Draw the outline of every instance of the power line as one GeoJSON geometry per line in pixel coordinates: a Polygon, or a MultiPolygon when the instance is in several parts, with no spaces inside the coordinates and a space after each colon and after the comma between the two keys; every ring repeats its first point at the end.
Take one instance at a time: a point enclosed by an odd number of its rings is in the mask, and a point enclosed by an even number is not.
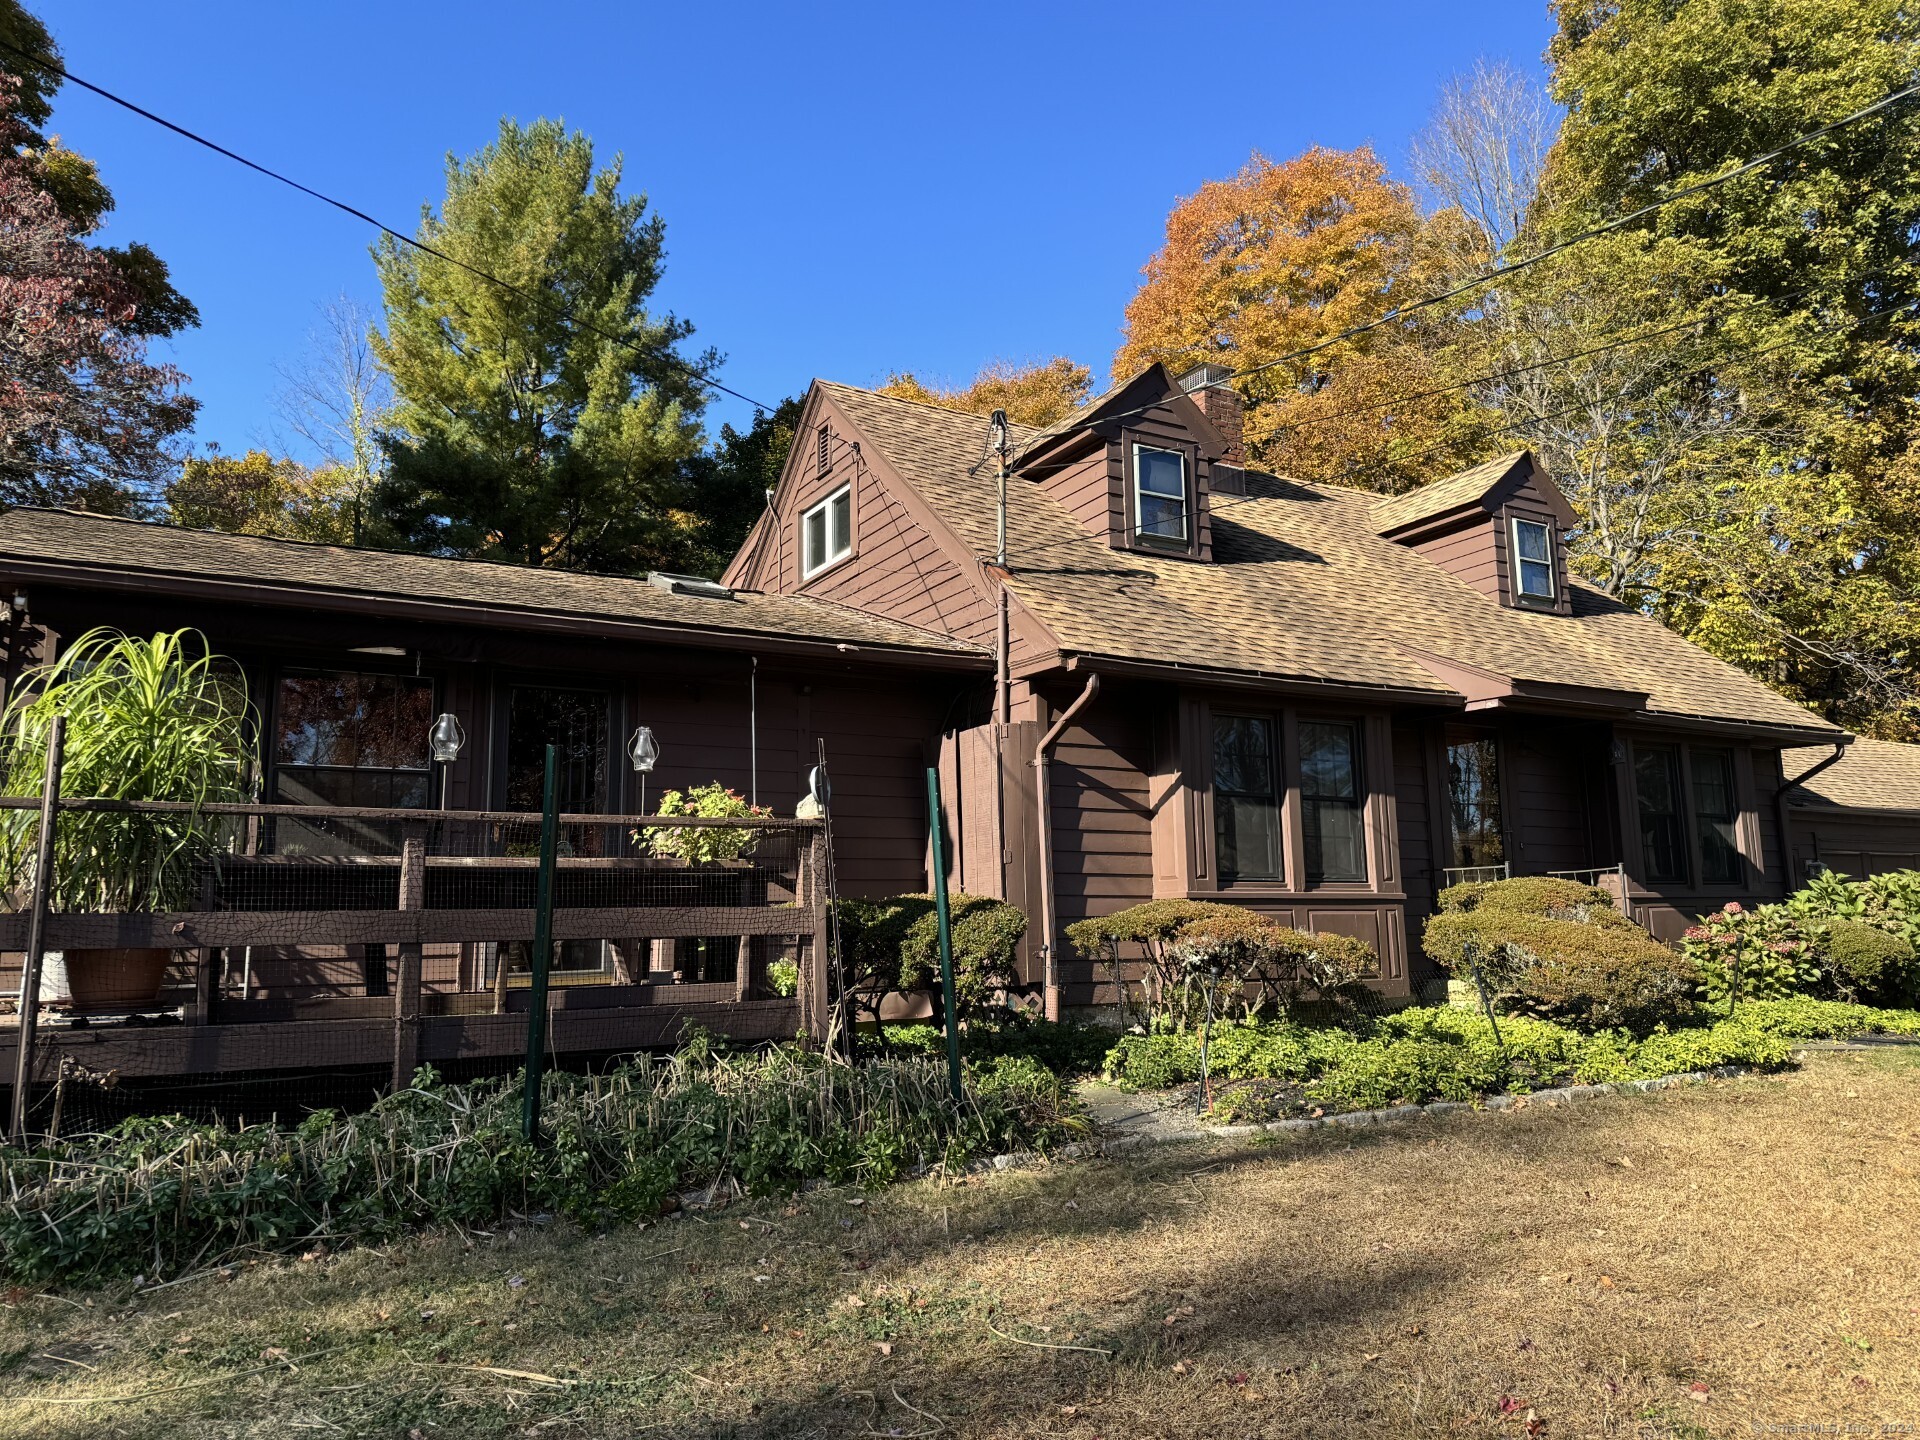
{"type": "MultiPolygon", "coordinates": [[[[1455,298],[1488,283],[1532,267],[1578,245],[1623,228],[1675,202],[1719,186],[1764,167],[1785,154],[1889,108],[1920,90],[1920,82],[1902,87],[1838,119],[1811,130],[1719,174],[1680,189],[1614,219],[1600,223],[1523,258],[1497,266],[1445,290],[1393,308],[1373,320],[1346,329],[1314,344],[1228,374],[1224,380],[1242,379],[1309,356],[1455,298]]],[[[1071,424],[1053,427],[1034,439],[1013,462],[1017,465],[1039,443],[1076,428],[1071,424]]],[[[1154,406],[1146,406],[1101,417],[1112,420],[1146,412],[1154,406]]]]}
{"type": "MultiPolygon", "coordinates": [[[[0,48],[179,136],[367,224],[400,243],[456,267],[507,292],[540,304],[551,304],[545,296],[505,280],[397,230],[355,206],[309,186],[76,75],[54,61],[0,38],[0,48]]],[[[739,400],[769,414],[776,408],[758,401],[711,378],[699,367],[668,350],[657,352],[646,350],[631,340],[580,319],[569,307],[559,306],[556,313],[579,328],[653,361],[663,357],[697,384],[739,400]]]]}

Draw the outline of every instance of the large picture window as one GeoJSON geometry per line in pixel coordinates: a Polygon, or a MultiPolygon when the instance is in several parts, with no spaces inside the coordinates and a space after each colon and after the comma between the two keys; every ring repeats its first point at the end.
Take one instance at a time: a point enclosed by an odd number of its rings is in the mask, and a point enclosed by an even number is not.
{"type": "Polygon", "coordinates": [[[1274,721],[1267,717],[1215,715],[1213,725],[1213,784],[1216,870],[1222,882],[1241,880],[1280,881],[1283,877],[1279,786],[1274,721]]]}
{"type": "Polygon", "coordinates": [[[1135,445],[1133,451],[1136,538],[1145,544],[1184,549],[1190,544],[1186,455],[1180,451],[1135,445]]]}
{"type": "Polygon", "coordinates": [[[1635,784],[1640,821],[1643,863],[1649,882],[1685,882],[1687,878],[1686,842],[1679,752],[1677,746],[1640,744],[1634,747],[1635,784]]]}
{"type": "MultiPolygon", "coordinates": [[[[279,804],[373,808],[428,807],[434,800],[428,735],[434,719],[434,687],[430,679],[378,673],[337,671],[284,673],[277,683],[273,710],[272,799],[279,804]]],[[[400,844],[398,826],[378,821],[331,817],[308,822],[283,819],[273,824],[271,846],[284,855],[357,855],[397,853],[400,844]]]]}
{"type": "Polygon", "coordinates": [[[1447,748],[1448,812],[1452,868],[1497,866],[1505,862],[1498,770],[1497,741],[1491,736],[1468,733],[1449,734],[1447,748]]]}
{"type": "Polygon", "coordinates": [[[434,720],[433,682],[425,678],[354,672],[295,673],[284,674],[279,681],[275,714],[275,799],[278,803],[373,807],[428,806],[432,795],[428,735],[434,720]]]}
{"type": "Polygon", "coordinates": [[[843,487],[807,510],[802,515],[803,578],[810,577],[851,555],[852,500],[850,487],[843,487]]]}
{"type": "Polygon", "coordinates": [[[1357,727],[1347,722],[1303,721],[1298,726],[1299,738],[1305,878],[1308,884],[1365,882],[1368,876],[1365,852],[1363,793],[1359,761],[1357,727]]]}
{"type": "Polygon", "coordinates": [[[1743,865],[1735,830],[1739,813],[1735,790],[1732,750],[1718,747],[1693,747],[1690,754],[1695,818],[1703,884],[1731,884],[1742,880],[1743,865]]]}

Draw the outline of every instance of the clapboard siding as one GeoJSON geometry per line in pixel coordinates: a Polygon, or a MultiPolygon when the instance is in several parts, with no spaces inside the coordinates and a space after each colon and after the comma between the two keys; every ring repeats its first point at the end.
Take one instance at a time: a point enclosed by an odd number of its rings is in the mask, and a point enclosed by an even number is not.
{"type": "Polygon", "coordinates": [[[1112,530],[1117,497],[1110,472],[1109,457],[1105,449],[1100,449],[1050,475],[1042,482],[1046,490],[1077,520],[1095,534],[1104,536],[1112,530]]]}
{"type": "Polygon", "coordinates": [[[1496,529],[1489,516],[1476,515],[1470,524],[1417,542],[1413,549],[1489,598],[1498,599],[1501,592],[1503,547],[1498,544],[1496,529]]]}
{"type": "MultiPolygon", "coordinates": [[[[1055,744],[1049,774],[1057,919],[1061,928],[1087,916],[1107,914],[1153,898],[1153,863],[1149,785],[1152,755],[1150,727],[1123,692],[1095,703],[1055,744]]],[[[1095,1003],[1093,966],[1067,951],[1061,955],[1061,971],[1068,1005],[1095,1003]]]]}
{"type": "Polygon", "coordinates": [[[1589,858],[1589,826],[1586,813],[1583,757],[1572,736],[1551,730],[1535,737],[1522,730],[1510,730],[1502,746],[1504,797],[1511,815],[1506,824],[1512,849],[1508,857],[1517,873],[1535,874],[1557,869],[1575,869],[1595,863],[1589,858]]]}

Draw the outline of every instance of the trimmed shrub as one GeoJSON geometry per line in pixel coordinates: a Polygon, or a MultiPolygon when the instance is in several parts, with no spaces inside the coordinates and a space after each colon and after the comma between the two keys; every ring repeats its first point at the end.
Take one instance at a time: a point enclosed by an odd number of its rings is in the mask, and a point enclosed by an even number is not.
{"type": "Polygon", "coordinates": [[[1828,922],[1816,948],[1835,987],[1845,999],[1909,1001],[1911,993],[1910,975],[1915,956],[1912,946],[1901,936],[1859,921],[1836,919],[1828,922]]]}
{"type": "MultiPolygon", "coordinates": [[[[841,948],[853,988],[878,994],[939,987],[938,912],[932,895],[911,894],[875,901],[841,900],[838,909],[841,948]]],[[[1016,960],[1028,920],[1019,908],[1000,900],[954,892],[948,896],[957,1010],[963,1016],[981,1008],[995,995],[1017,983],[1016,960]]]]}
{"type": "Polygon", "coordinates": [[[1556,877],[1530,876],[1487,882],[1468,882],[1446,887],[1437,895],[1439,911],[1445,913],[1487,910],[1585,920],[1593,910],[1615,913],[1612,898],[1605,890],[1556,877]]]}
{"type": "Polygon", "coordinates": [[[1686,1013],[1697,978],[1693,963],[1655,940],[1612,906],[1604,890],[1540,876],[1452,887],[1443,893],[1443,910],[1428,920],[1422,937],[1426,953],[1458,978],[1473,981],[1475,959],[1488,989],[1506,1009],[1571,1020],[1593,1030],[1621,1026],[1642,1029],[1686,1013]]]}
{"type": "MultiPolygon", "coordinates": [[[[1790,1063],[1795,1045],[1804,1039],[1875,1033],[1920,1035],[1920,1012],[1877,1009],[1809,1000],[1744,1004],[1735,1016],[1707,1026],[1655,1031],[1641,1039],[1619,1030],[1590,1035],[1550,1022],[1512,1015],[1501,1020],[1499,1042],[1484,1015],[1448,1006],[1402,1011],[1358,1031],[1308,1028],[1272,1022],[1224,1026],[1214,1037],[1209,1057],[1211,1075],[1222,1082],[1275,1082],[1292,1100],[1285,1108],[1365,1109],[1440,1099],[1469,1100],[1496,1093],[1520,1093],[1569,1082],[1614,1083],[1735,1065],[1774,1070],[1790,1063]]],[[[1200,1074],[1199,1039],[1184,1033],[1124,1036],[1107,1055],[1106,1073],[1127,1088],[1160,1088],[1197,1081],[1200,1074]]]]}
{"type": "MultiPolygon", "coordinates": [[[[959,1038],[963,1057],[970,1060],[989,1060],[1007,1057],[1030,1059],[1061,1078],[1071,1078],[1099,1072],[1116,1034],[1106,1027],[1078,1022],[1052,1022],[1023,1011],[1008,1010],[969,1018],[959,1038]]],[[[927,1023],[885,1025],[874,1039],[883,1051],[945,1057],[944,1029],[927,1023]]]]}
{"type": "Polygon", "coordinates": [[[1165,898],[1067,926],[1068,937],[1080,955],[1105,962],[1121,996],[1124,1019],[1132,1009],[1124,968],[1127,946],[1137,947],[1143,963],[1140,990],[1146,1018],[1152,1025],[1182,1028],[1201,1024],[1211,990],[1215,1016],[1256,1016],[1269,1006],[1290,1013],[1311,1002],[1342,1014],[1356,1010],[1371,994],[1362,977],[1378,973],[1378,959],[1371,947],[1349,935],[1297,931],[1243,906],[1165,898]]]}

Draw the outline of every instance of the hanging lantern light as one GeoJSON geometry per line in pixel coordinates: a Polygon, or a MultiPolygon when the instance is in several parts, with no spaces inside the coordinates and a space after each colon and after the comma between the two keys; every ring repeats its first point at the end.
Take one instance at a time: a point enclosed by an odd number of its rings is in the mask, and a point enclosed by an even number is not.
{"type": "Polygon", "coordinates": [[[637,728],[630,740],[627,753],[634,772],[644,775],[651,773],[656,766],[660,753],[660,748],[652,730],[644,725],[637,728]]]}

